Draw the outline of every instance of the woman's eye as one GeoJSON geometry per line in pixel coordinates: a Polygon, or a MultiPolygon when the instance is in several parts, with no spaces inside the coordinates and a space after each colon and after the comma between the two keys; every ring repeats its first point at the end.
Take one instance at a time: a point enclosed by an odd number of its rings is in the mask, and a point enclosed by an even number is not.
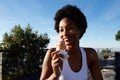
{"type": "Polygon", "coordinates": [[[73,28],[73,26],[71,26],[70,25],[69,30],[72,30],[73,28]]]}
{"type": "Polygon", "coordinates": [[[72,30],[74,28],[70,27],[69,30],[72,30]]]}
{"type": "Polygon", "coordinates": [[[60,29],[59,32],[63,32],[63,29],[60,29]]]}

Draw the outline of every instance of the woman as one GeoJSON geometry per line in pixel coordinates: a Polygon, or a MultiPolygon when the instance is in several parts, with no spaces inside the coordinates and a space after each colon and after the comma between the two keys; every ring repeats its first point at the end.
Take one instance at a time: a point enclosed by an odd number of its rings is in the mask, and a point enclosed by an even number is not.
{"type": "Polygon", "coordinates": [[[93,79],[94,80],[103,80],[102,75],[100,69],[99,61],[98,58],[97,54],[95,50],[91,48],[87,48],[79,47],[80,43],[79,41],[85,32],[87,27],[87,23],[86,19],[84,15],[80,10],[80,9],[75,6],[71,5],[65,5],[65,6],[58,10],[56,14],[54,19],[55,21],[55,29],[59,34],[61,40],[63,41],[59,42],[65,45],[65,49],[67,53],[70,56],[65,60],[60,59],[65,57],[61,54],[59,54],[60,52],[60,50],[55,51],[57,50],[54,48],[52,48],[48,50],[44,59],[41,76],[40,80],[60,80],[87,80],[88,78],[88,70],[89,68],[93,79]]]}

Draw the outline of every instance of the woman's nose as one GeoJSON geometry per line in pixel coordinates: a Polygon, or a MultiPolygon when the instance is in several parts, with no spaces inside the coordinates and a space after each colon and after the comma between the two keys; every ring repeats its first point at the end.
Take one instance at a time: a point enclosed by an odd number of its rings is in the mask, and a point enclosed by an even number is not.
{"type": "Polygon", "coordinates": [[[64,30],[63,35],[68,35],[68,30],[64,30]]]}

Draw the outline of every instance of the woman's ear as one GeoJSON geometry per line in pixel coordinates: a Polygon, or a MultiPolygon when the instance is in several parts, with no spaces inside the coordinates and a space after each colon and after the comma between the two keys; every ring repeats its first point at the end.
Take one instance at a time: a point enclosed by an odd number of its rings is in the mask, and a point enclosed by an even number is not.
{"type": "Polygon", "coordinates": [[[80,35],[81,33],[82,35],[83,31],[81,29],[78,31],[80,35]]]}
{"type": "Polygon", "coordinates": [[[83,34],[85,32],[83,30],[79,30],[79,37],[80,39],[83,34]]]}

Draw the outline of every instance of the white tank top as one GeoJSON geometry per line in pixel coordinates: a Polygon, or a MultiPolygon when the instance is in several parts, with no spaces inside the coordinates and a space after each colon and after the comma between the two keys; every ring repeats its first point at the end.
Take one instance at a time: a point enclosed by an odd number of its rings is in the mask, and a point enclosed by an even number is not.
{"type": "Polygon", "coordinates": [[[88,80],[88,68],[87,64],[86,53],[84,49],[85,48],[80,47],[81,52],[82,56],[82,66],[79,72],[73,72],[70,67],[68,61],[68,59],[66,59],[63,63],[63,68],[61,72],[61,74],[58,80],[88,80]]]}

